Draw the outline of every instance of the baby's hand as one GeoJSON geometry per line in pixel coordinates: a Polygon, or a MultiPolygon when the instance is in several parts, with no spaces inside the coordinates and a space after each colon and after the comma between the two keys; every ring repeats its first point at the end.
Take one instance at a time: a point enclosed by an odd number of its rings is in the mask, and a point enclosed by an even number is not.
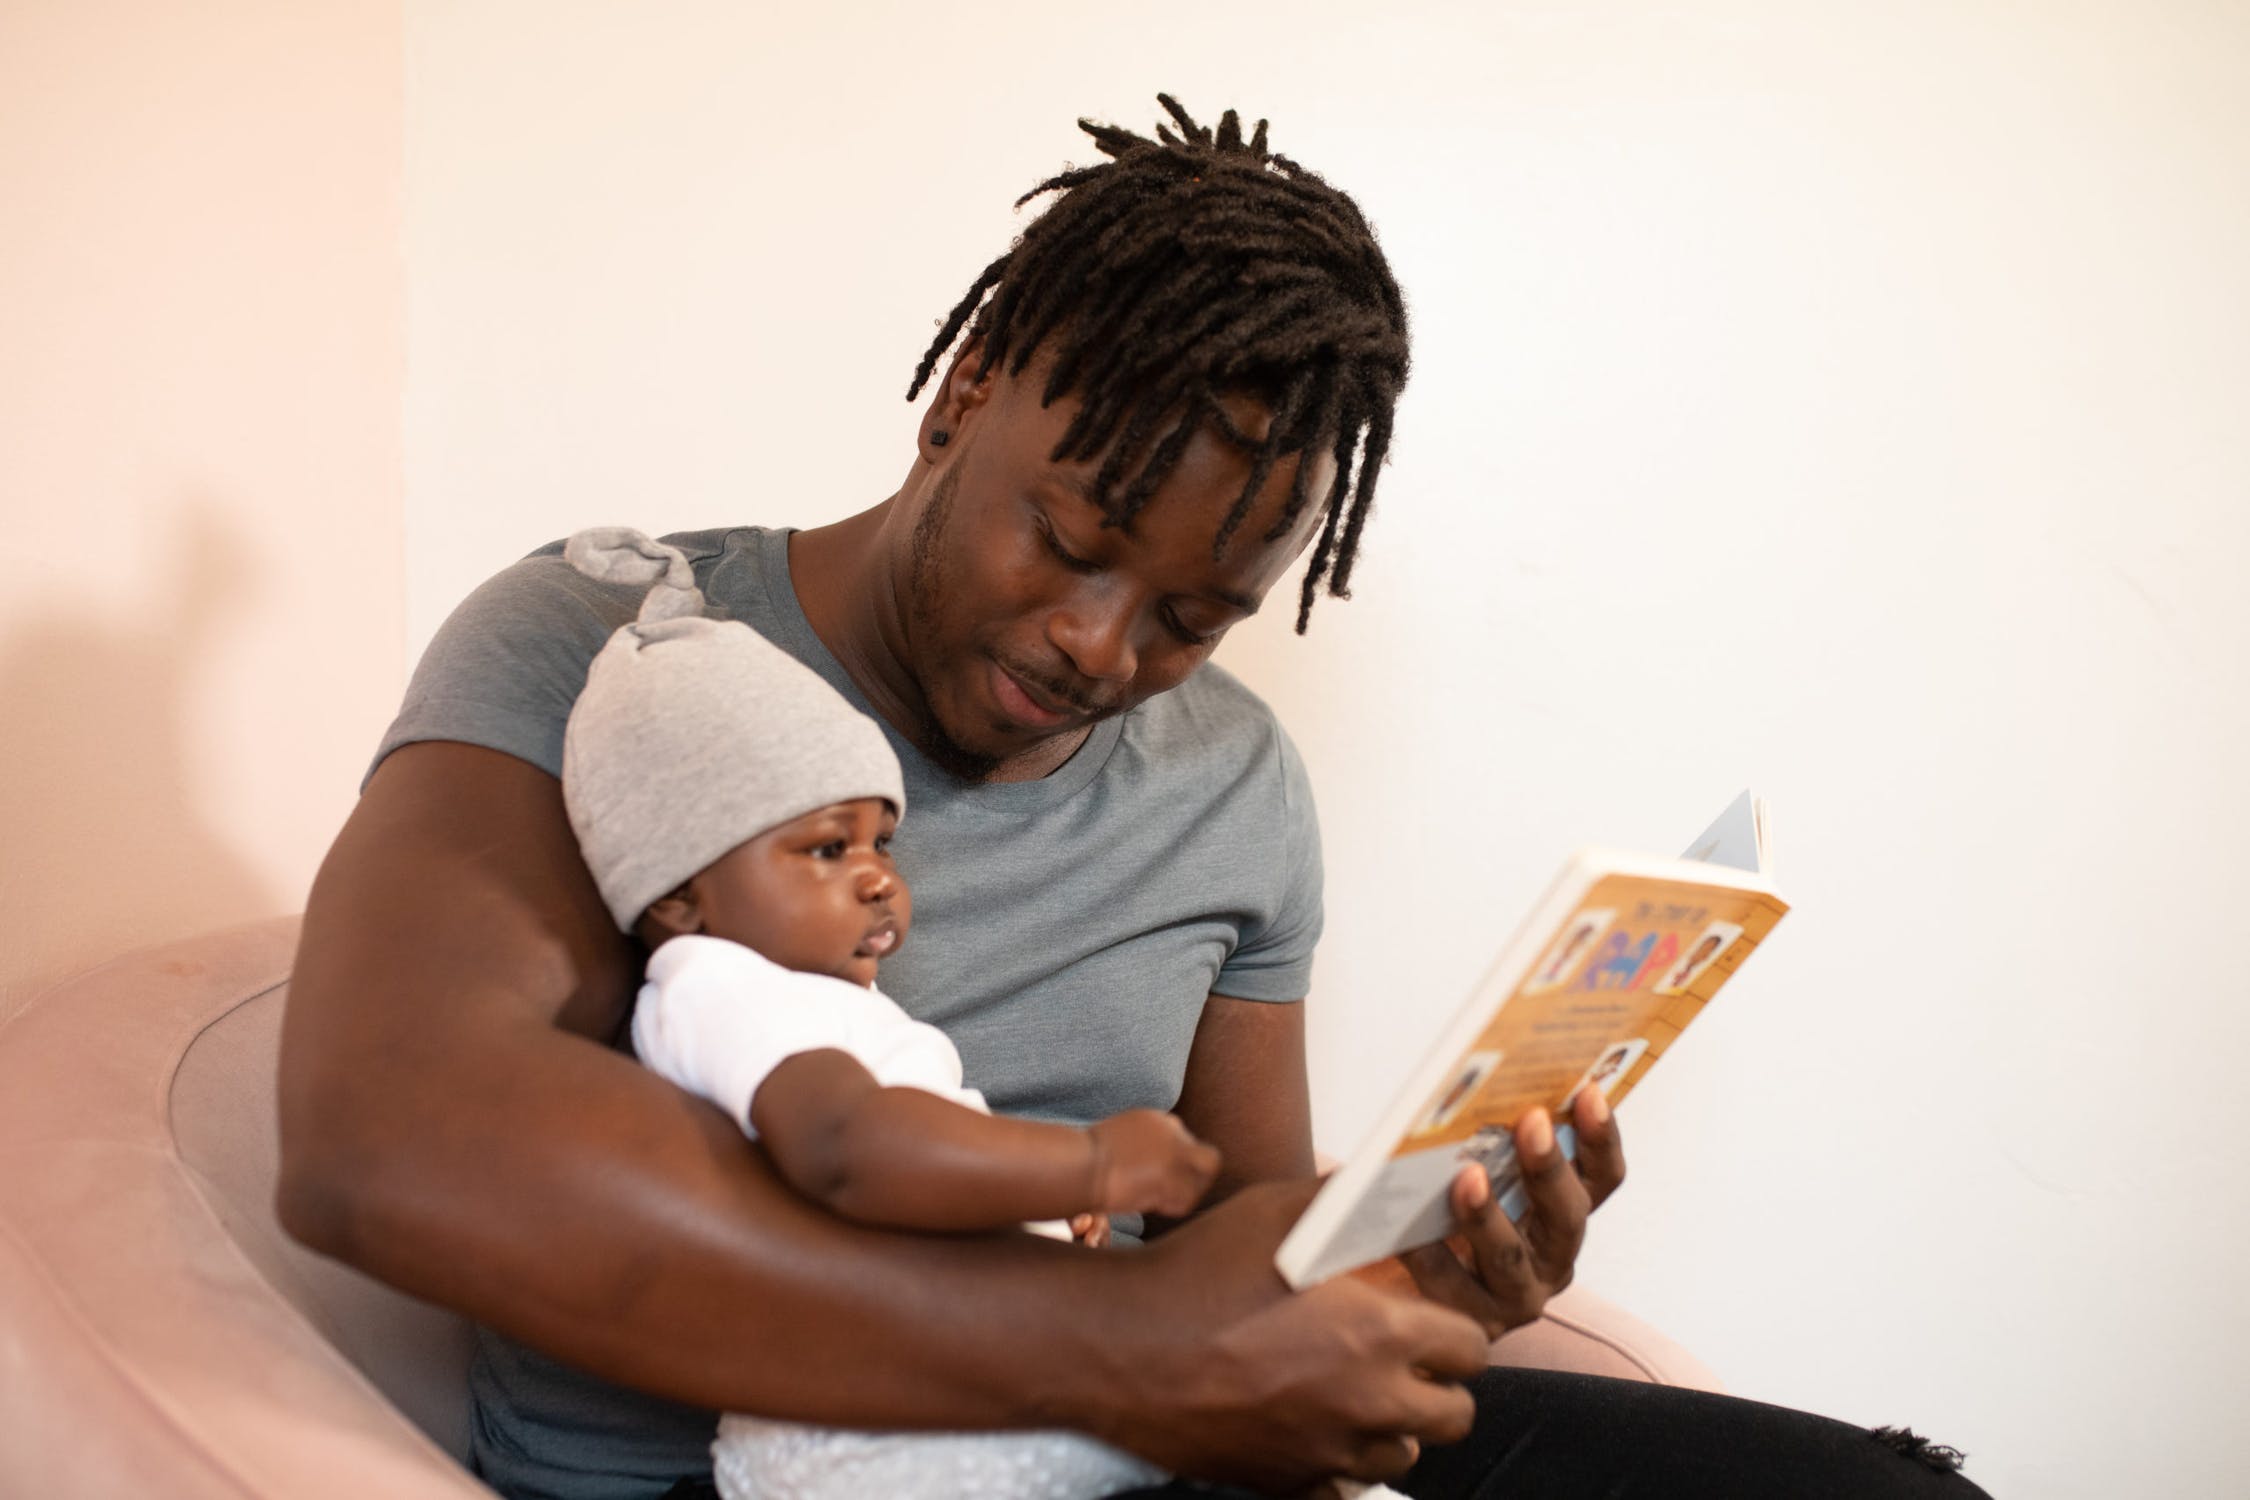
{"type": "Polygon", "coordinates": [[[1220,1162],[1219,1151],[1197,1140],[1174,1114],[1143,1108],[1114,1116],[1090,1126],[1096,1157],[1095,1207],[1112,1212],[1151,1212],[1170,1217],[1184,1216],[1196,1206],[1215,1178],[1220,1162]]]}
{"type": "Polygon", "coordinates": [[[1072,1216],[1069,1222],[1069,1228],[1074,1240],[1083,1247],[1098,1249],[1106,1248],[1110,1240],[1111,1228],[1109,1215],[1099,1212],[1085,1212],[1072,1216]]]}

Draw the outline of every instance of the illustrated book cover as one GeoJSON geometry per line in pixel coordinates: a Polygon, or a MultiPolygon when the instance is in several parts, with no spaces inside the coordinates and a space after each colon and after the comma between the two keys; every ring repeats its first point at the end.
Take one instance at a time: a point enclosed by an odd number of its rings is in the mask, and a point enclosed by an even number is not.
{"type": "Polygon", "coordinates": [[[1528,1110],[1541,1105],[1553,1112],[1564,1152],[1575,1149],[1567,1113],[1579,1090],[1592,1086],[1620,1105],[1790,909],[1772,886],[1764,804],[1745,791],[1678,860],[1589,848],[1568,862],[1351,1159],[1330,1177],[1277,1251],[1276,1265],[1292,1286],[1302,1288],[1450,1233],[1447,1187],[1465,1160],[1483,1164],[1509,1217],[1519,1219],[1529,1206],[1509,1129],[1528,1110]]]}

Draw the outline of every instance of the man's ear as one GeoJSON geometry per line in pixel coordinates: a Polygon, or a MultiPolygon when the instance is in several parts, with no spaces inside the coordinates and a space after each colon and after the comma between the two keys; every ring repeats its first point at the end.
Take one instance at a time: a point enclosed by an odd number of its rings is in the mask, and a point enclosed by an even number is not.
{"type": "Polygon", "coordinates": [[[966,422],[989,401],[999,373],[996,368],[979,377],[977,372],[984,355],[982,339],[972,339],[957,352],[937,387],[936,394],[922,420],[918,437],[921,454],[927,459],[934,459],[942,448],[959,440],[966,422]]]}
{"type": "Polygon", "coordinates": [[[700,934],[706,929],[691,885],[684,885],[651,905],[636,925],[636,933],[651,951],[673,937],[700,934]]]}

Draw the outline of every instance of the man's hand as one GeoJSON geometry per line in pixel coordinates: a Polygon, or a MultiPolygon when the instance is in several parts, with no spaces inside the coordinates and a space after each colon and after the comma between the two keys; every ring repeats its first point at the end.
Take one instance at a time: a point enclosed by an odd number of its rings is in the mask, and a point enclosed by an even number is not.
{"type": "Polygon", "coordinates": [[[1153,1109],[1135,1109],[1101,1120],[1087,1129],[1094,1148],[1094,1207],[1111,1212],[1136,1212],[1180,1216],[1191,1212],[1210,1187],[1220,1167],[1220,1152],[1197,1139],[1177,1116],[1153,1109]]]}
{"type": "Polygon", "coordinates": [[[1294,1491],[1328,1476],[1391,1479],[1413,1465],[1423,1445],[1459,1441],[1474,1422],[1474,1402],[1461,1383],[1486,1367],[1487,1339],[1476,1322],[1421,1299],[1387,1292],[1347,1277],[1292,1295],[1272,1266],[1273,1253],[1318,1184],[1304,1181],[1250,1186],[1137,1255],[1115,1258],[1145,1270],[1169,1307],[1188,1295],[1197,1311],[1192,1338],[1177,1320],[1138,1327],[1117,1352],[1118,1406],[1097,1434],[1179,1473],[1277,1492],[1294,1491]]]}
{"type": "Polygon", "coordinates": [[[1547,1300],[1570,1285],[1589,1213],[1612,1194],[1625,1177],[1624,1155],[1614,1117],[1599,1089],[1581,1089],[1571,1112],[1578,1139],[1575,1167],[1560,1151],[1549,1115],[1538,1108],[1526,1114],[1513,1130],[1531,1207],[1520,1225],[1512,1224],[1494,1197],[1482,1167],[1466,1165],[1452,1183],[1451,1200],[1459,1231],[1455,1239],[1419,1248],[1400,1257],[1428,1298],[1475,1319],[1492,1338],[1538,1318],[1547,1300]]]}

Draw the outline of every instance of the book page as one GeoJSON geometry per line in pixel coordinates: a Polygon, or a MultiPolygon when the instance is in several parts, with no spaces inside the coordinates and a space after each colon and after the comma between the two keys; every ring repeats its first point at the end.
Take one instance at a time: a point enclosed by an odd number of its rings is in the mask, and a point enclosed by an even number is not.
{"type": "Polygon", "coordinates": [[[1771,864],[1767,845],[1763,802],[1746,789],[1683,853],[1682,859],[1722,865],[1750,872],[1770,874],[1771,864]]]}

